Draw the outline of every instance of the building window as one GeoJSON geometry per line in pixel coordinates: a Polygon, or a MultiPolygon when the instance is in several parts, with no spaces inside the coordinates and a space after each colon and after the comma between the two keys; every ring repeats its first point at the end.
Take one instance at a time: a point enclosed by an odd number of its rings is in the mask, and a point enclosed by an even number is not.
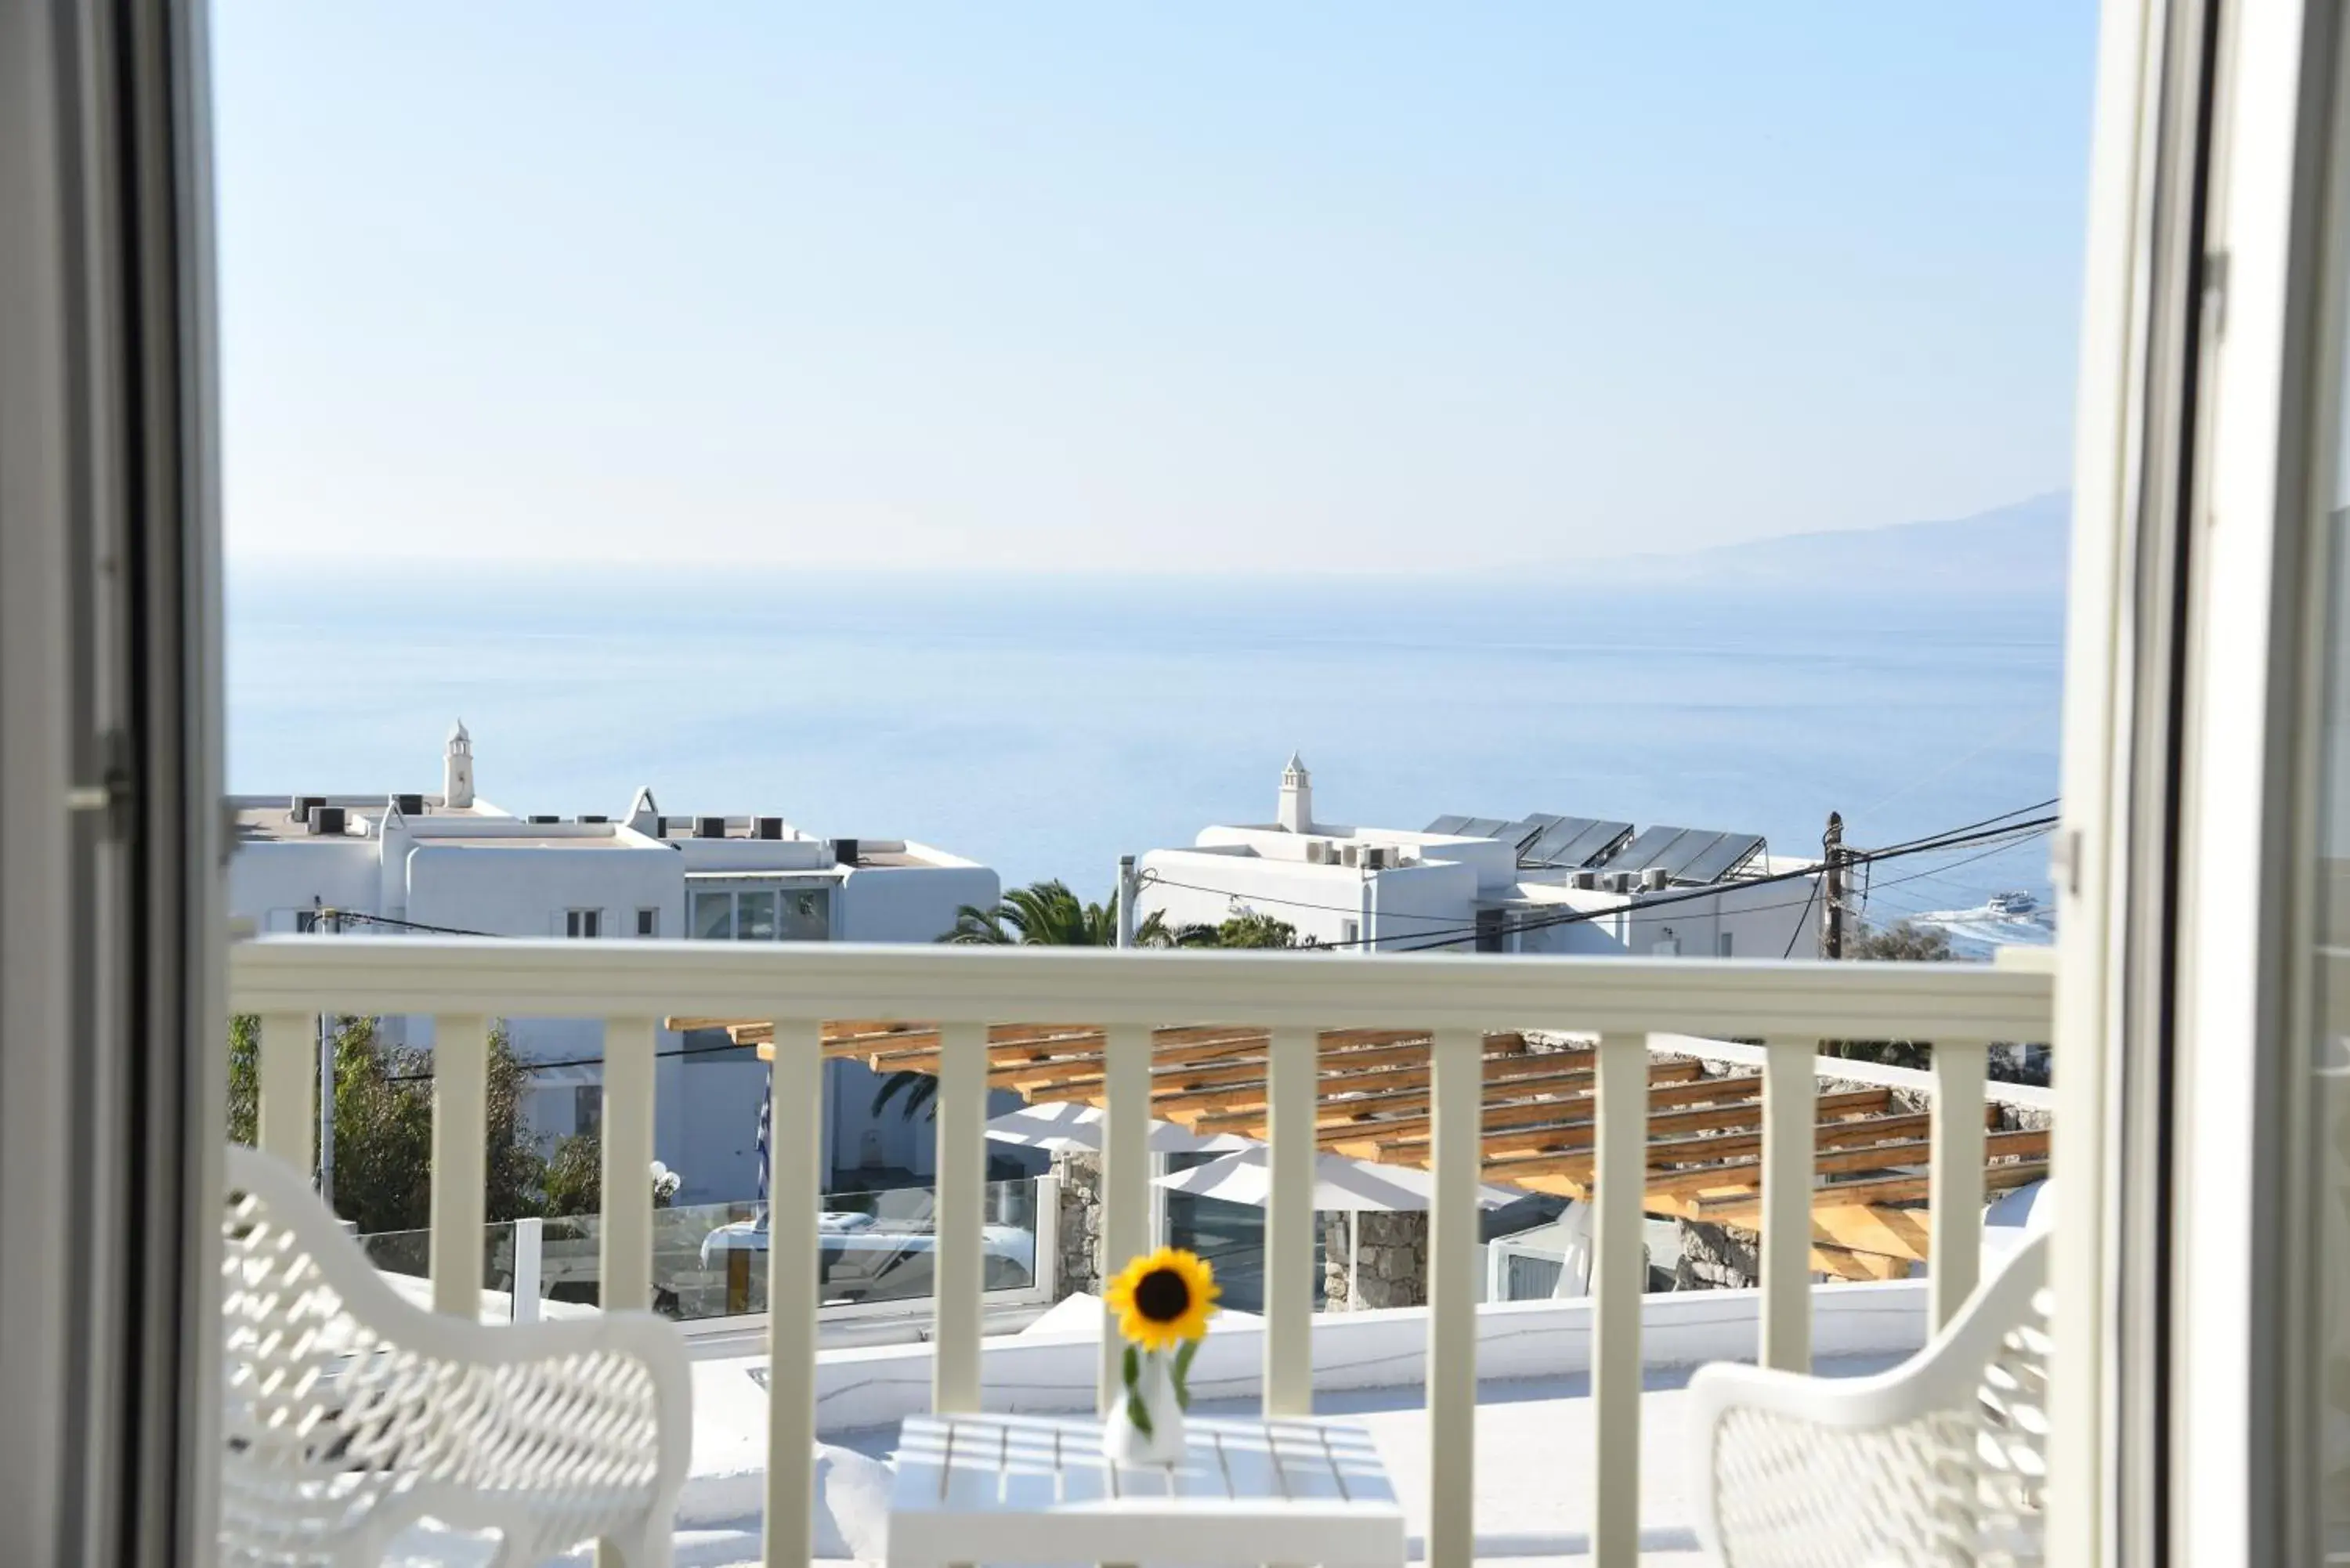
{"type": "Polygon", "coordinates": [[[693,892],[690,898],[690,936],[695,940],[759,940],[820,941],[830,940],[830,889],[786,888],[693,892]]]}
{"type": "Polygon", "coordinates": [[[733,936],[739,940],[775,940],[776,936],[776,894],[770,890],[747,890],[737,893],[733,936]]]}
{"type": "Polygon", "coordinates": [[[568,909],[566,916],[566,936],[574,939],[594,939],[600,936],[600,909],[568,909]]]}
{"type": "Polygon", "coordinates": [[[691,903],[691,936],[697,940],[732,940],[733,933],[733,894],[723,892],[694,892],[691,903]]]}
{"type": "Polygon", "coordinates": [[[1723,959],[1728,959],[1733,957],[1733,934],[1727,930],[1717,933],[1717,957],[1723,959]]]}
{"type": "Polygon", "coordinates": [[[1359,941],[1359,923],[1352,919],[1340,920],[1338,945],[1344,947],[1351,947],[1359,941]]]}
{"type": "Polygon", "coordinates": [[[637,910],[636,934],[639,938],[654,938],[659,936],[659,909],[655,908],[641,908],[637,910]]]}
{"type": "Polygon", "coordinates": [[[320,916],[317,910],[297,910],[295,914],[294,929],[297,934],[314,934],[318,930],[320,916]]]}
{"type": "Polygon", "coordinates": [[[785,890],[779,897],[779,912],[776,934],[779,940],[790,941],[823,941],[830,940],[829,917],[829,889],[785,890]]]}

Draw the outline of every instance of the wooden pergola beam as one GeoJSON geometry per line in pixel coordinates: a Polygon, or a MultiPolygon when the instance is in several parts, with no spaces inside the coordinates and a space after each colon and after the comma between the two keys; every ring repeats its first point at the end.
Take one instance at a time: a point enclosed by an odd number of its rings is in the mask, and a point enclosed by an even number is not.
{"type": "MultiPolygon", "coordinates": [[[[1858,1207],[1882,1208],[1892,1204],[1924,1200],[1929,1194],[1929,1179],[1923,1172],[1834,1183],[1816,1189],[1813,1199],[1815,1213],[1823,1208],[1858,1207]]],[[[1746,1194],[1696,1202],[1691,1218],[1752,1228],[1759,1223],[1759,1198],[1746,1194]]],[[[2046,1179],[2049,1163],[2044,1159],[2021,1159],[1985,1167],[1986,1190],[2003,1190],[2046,1179]]]]}
{"type": "MultiPolygon", "coordinates": [[[[1243,1127],[1262,1125],[1266,1088],[1261,1084],[1244,1089],[1184,1094],[1154,1099],[1154,1114],[1178,1118],[1186,1111],[1200,1110],[1199,1131],[1236,1131],[1243,1127]]],[[[1373,1074],[1343,1081],[1350,1090],[1357,1081],[1373,1081],[1383,1086],[1341,1098],[1331,1097],[1332,1079],[1321,1079],[1322,1108],[1344,1118],[1357,1118],[1370,1111],[1417,1115],[1426,1112],[1431,1100],[1425,1070],[1413,1070],[1403,1087],[1387,1088],[1399,1074],[1373,1074]]],[[[1593,1079],[1586,1070],[1509,1081],[1498,1092],[1511,1097],[1538,1090],[1586,1096],[1593,1079]]],[[[1674,1061],[1652,1064],[1651,1083],[1679,1087],[1700,1072],[1695,1063],[1674,1061]]],[[[1487,1086],[1488,1104],[1495,1098],[1495,1086],[1487,1086]]],[[[1380,1124],[1365,1122],[1358,1124],[1367,1130],[1380,1124]]]]}

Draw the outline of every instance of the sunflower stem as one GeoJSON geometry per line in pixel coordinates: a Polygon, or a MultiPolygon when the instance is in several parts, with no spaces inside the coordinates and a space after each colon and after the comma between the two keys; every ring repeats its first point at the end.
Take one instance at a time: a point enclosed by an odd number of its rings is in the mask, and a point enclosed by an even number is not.
{"type": "Polygon", "coordinates": [[[1200,1339],[1184,1340],[1174,1355],[1171,1370],[1171,1386],[1180,1410],[1188,1412],[1191,1400],[1188,1386],[1188,1375],[1192,1362],[1203,1341],[1200,1339]]]}

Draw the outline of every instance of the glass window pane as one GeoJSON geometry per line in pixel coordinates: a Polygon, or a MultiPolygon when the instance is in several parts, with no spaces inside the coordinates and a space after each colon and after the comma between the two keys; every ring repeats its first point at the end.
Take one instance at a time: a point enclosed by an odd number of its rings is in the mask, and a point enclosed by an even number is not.
{"type": "Polygon", "coordinates": [[[780,935],[784,940],[821,941],[829,940],[829,889],[798,889],[785,891],[781,896],[780,935]]]}
{"type": "Polygon", "coordinates": [[[774,940],[776,936],[775,911],[776,895],[774,891],[743,891],[737,895],[738,906],[735,936],[738,940],[774,940]]]}
{"type": "Polygon", "coordinates": [[[698,892],[692,895],[691,933],[694,940],[732,940],[733,933],[733,894],[722,892],[698,892]]]}

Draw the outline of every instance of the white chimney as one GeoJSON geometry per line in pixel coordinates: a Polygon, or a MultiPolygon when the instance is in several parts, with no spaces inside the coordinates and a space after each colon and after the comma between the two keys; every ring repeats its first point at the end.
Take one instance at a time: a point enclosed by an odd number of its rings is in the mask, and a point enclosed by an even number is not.
{"type": "Polygon", "coordinates": [[[1296,834],[1307,834],[1313,831],[1312,794],[1310,775],[1298,754],[1294,752],[1282,774],[1276,826],[1286,831],[1296,834]]]}
{"type": "Polygon", "coordinates": [[[473,769],[470,735],[460,719],[452,729],[448,739],[444,759],[444,802],[447,807],[459,810],[471,808],[474,802],[473,769]]]}

